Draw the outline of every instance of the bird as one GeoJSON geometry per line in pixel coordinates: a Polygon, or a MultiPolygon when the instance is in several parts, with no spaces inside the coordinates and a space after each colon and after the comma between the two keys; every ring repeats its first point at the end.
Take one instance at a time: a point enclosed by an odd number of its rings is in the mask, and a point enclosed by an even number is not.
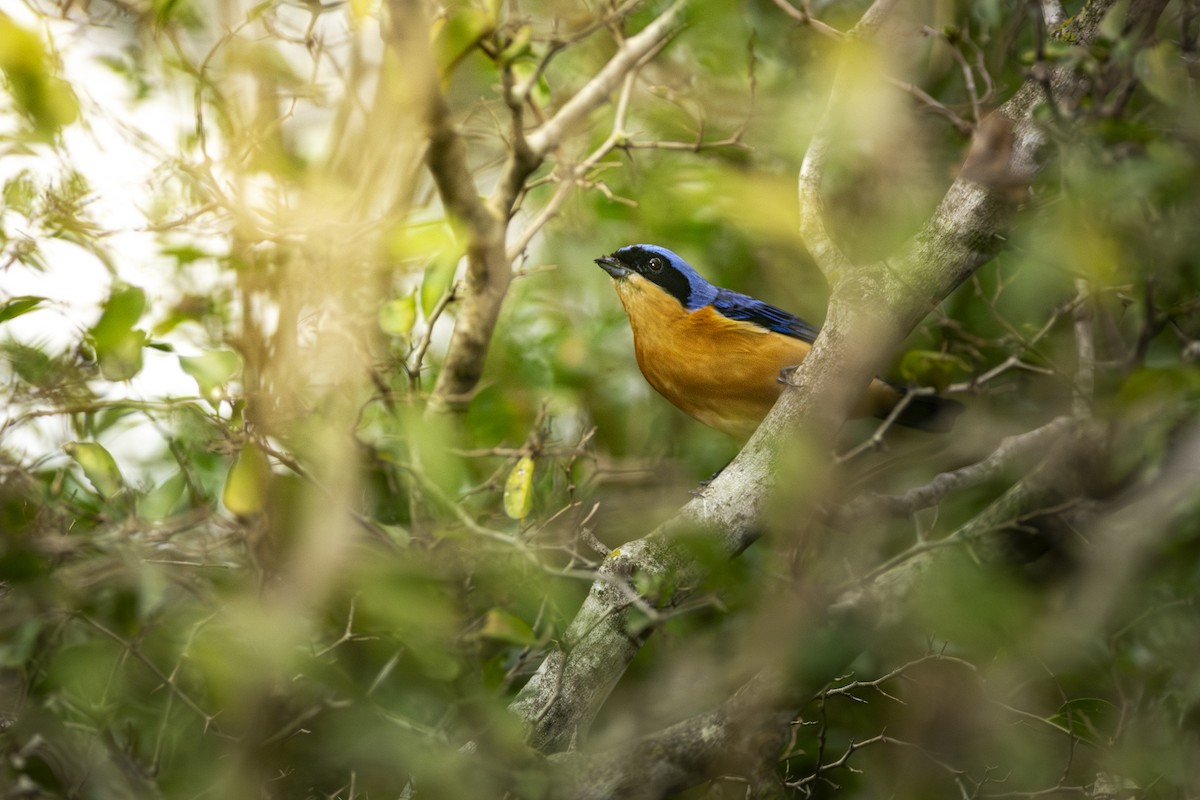
{"type": "MultiPolygon", "coordinates": [[[[798,365],[808,353],[820,330],[794,315],[753,297],[713,285],[676,253],[654,244],[633,244],[593,261],[608,273],[627,314],[633,334],[635,355],[643,376],[660,395],[698,421],[742,441],[747,441],[784,389],[783,371],[798,365]]],[[[912,395],[893,421],[899,425],[935,432],[947,432],[963,406],[955,401],[927,394],[912,395]]],[[[885,419],[909,390],[875,377],[853,416],[874,415],[885,419]]]]}

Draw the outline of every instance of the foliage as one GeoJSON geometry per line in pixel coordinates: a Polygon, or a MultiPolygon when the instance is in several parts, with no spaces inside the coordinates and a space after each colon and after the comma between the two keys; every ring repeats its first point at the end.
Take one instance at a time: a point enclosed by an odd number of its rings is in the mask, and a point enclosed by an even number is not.
{"type": "MultiPolygon", "coordinates": [[[[547,759],[526,744],[530,721],[509,707],[542,660],[569,647],[565,634],[588,592],[625,591],[638,654],[573,752],[600,755],[736,702],[764,671],[787,676],[746,737],[677,787],[718,796],[1192,796],[1197,794],[1200,510],[1193,484],[1200,443],[1200,188],[1195,69],[1199,11],[1192,0],[1164,4],[1148,30],[1123,25],[1128,4],[1115,4],[1089,45],[1053,38],[1052,3],[917,3],[896,12],[875,43],[841,41],[869,4],[693,3],[560,138],[525,164],[513,142],[533,138],[639,34],[673,13],[664,3],[473,2],[203,3],[172,1],[29,3],[1,16],[0,389],[0,784],[5,796],[537,797],[559,795],[602,761],[547,759]],[[795,179],[818,124],[835,131],[823,188],[831,235],[853,260],[887,258],[932,214],[987,116],[1029,79],[1064,66],[1087,82],[1080,102],[1033,113],[1049,144],[1033,186],[1002,187],[1021,208],[1001,253],[933,309],[903,345],[891,378],[949,393],[970,407],[950,437],[895,430],[875,419],[849,422],[830,457],[787,442],[779,474],[790,476],[760,522],[765,538],[732,560],[699,531],[652,552],[661,569],[598,580],[602,566],[659,544],[638,544],[739,448],[657,398],[638,374],[624,313],[593,258],[635,241],[669,245],[711,279],[821,322],[827,290],[796,225],[795,179]],[[481,373],[465,393],[447,390],[450,357],[470,330],[482,331],[481,373]],[[914,585],[869,622],[839,612],[845,598],[892,580],[914,585]],[[497,218],[503,277],[485,254],[497,218]],[[520,178],[512,203],[489,207],[512,174],[520,178]],[[843,99],[821,120],[836,72],[843,99]],[[699,567],[676,570],[679,547],[699,567]]],[[[633,746],[640,759],[672,766],[668,744],[633,746]]]]}

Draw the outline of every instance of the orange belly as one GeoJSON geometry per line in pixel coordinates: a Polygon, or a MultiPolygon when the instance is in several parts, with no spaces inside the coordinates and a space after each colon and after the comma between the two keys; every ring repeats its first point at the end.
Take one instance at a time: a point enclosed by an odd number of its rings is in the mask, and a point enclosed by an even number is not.
{"type": "MultiPolygon", "coordinates": [[[[779,380],[781,369],[801,363],[812,346],[799,339],[775,333],[748,322],[732,321],[708,306],[691,313],[666,293],[646,289],[634,282],[618,283],[618,292],[630,319],[638,364],[647,381],[671,403],[704,424],[743,440],[749,437],[774,404],[784,387],[779,380]]],[[[897,400],[900,394],[879,380],[873,381],[868,400],[858,412],[863,415],[888,410],[897,400]]]]}

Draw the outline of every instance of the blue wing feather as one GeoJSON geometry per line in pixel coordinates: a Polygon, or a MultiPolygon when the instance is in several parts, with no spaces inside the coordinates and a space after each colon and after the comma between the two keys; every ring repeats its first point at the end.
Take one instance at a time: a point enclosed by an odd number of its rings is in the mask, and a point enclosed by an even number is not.
{"type": "Polygon", "coordinates": [[[766,329],[811,343],[816,339],[819,329],[789,313],[752,297],[723,288],[718,290],[711,304],[714,309],[729,319],[750,322],[766,329]]]}

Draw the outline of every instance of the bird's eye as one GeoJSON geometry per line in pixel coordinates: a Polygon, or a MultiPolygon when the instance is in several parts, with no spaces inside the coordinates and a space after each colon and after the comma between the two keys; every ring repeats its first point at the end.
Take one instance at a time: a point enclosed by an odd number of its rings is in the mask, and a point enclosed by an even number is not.
{"type": "Polygon", "coordinates": [[[661,259],[657,257],[649,259],[648,266],[652,272],[657,273],[661,271],[663,267],[663,263],[661,259]]]}

